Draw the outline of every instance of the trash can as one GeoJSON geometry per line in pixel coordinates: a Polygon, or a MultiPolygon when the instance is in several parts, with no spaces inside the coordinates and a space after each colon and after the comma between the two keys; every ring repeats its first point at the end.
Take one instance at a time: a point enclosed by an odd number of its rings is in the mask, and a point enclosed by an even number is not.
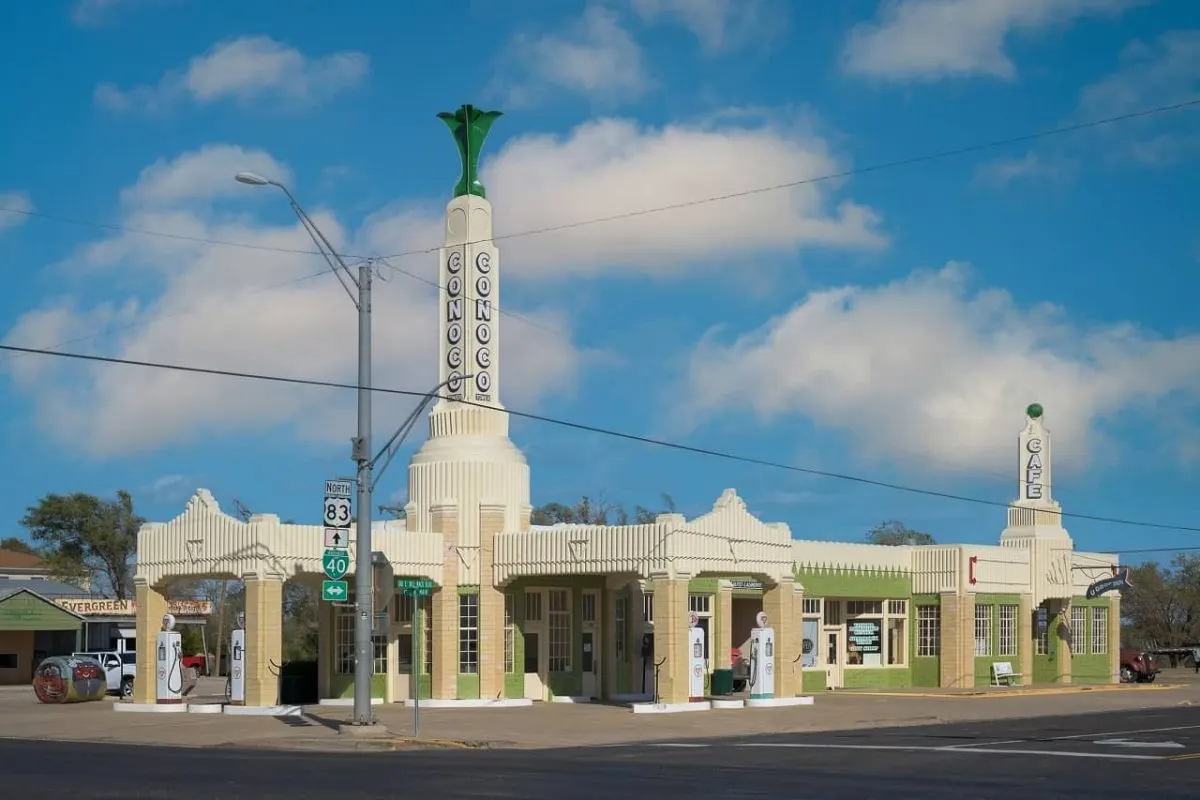
{"type": "Polygon", "coordinates": [[[713,671],[711,678],[711,694],[714,696],[727,696],[733,694],[733,673],[732,669],[718,669],[713,671]]]}

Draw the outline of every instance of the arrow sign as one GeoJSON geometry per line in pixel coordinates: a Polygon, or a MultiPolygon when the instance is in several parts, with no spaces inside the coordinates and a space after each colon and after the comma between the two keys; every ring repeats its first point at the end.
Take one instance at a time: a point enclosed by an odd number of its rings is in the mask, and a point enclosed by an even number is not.
{"type": "Polygon", "coordinates": [[[346,581],[336,580],[325,580],[322,584],[322,600],[327,601],[339,601],[348,598],[348,585],[346,581]]]}
{"type": "Polygon", "coordinates": [[[350,541],[349,530],[336,528],[325,528],[324,533],[325,545],[326,549],[344,549],[348,548],[350,541]]]}
{"type": "Polygon", "coordinates": [[[1185,745],[1174,742],[1141,742],[1118,739],[1111,739],[1109,740],[1096,740],[1096,744],[1126,747],[1152,748],[1171,749],[1183,749],[1185,745]]]}

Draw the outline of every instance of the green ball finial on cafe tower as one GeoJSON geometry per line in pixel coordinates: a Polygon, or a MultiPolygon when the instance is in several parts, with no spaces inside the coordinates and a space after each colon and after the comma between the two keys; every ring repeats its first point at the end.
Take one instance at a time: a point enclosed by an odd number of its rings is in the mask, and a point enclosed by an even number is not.
{"type": "Polygon", "coordinates": [[[470,194],[486,199],[486,190],[478,178],[478,163],[483,143],[493,123],[503,114],[499,111],[483,111],[466,103],[455,112],[442,112],[437,115],[449,128],[455,139],[459,151],[462,171],[459,180],[454,189],[453,198],[470,194]]]}
{"type": "Polygon", "coordinates": [[[1044,414],[1044,410],[1041,404],[1037,403],[1031,403],[1026,410],[1027,416],[1033,419],[1038,419],[1044,414]]]}

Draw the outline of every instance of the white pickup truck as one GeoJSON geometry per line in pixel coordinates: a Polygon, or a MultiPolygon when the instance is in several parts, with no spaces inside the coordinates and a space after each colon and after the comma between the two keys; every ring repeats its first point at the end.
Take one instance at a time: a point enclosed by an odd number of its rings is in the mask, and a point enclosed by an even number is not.
{"type": "Polygon", "coordinates": [[[108,692],[118,694],[123,697],[130,697],[133,693],[133,685],[136,673],[136,651],[121,652],[113,651],[83,651],[74,653],[72,657],[84,657],[93,659],[99,662],[104,669],[107,677],[108,692]]]}

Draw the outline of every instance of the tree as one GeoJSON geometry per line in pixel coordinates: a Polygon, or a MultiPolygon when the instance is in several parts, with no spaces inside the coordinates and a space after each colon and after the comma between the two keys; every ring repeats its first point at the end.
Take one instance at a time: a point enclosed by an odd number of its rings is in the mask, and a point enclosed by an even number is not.
{"type": "Polygon", "coordinates": [[[1148,562],[1132,568],[1130,576],[1131,588],[1122,593],[1121,606],[1124,644],[1144,648],[1186,646],[1200,641],[1200,555],[1180,554],[1171,561],[1169,566],[1148,562]]]}
{"type": "Polygon", "coordinates": [[[24,540],[17,537],[8,537],[0,540],[0,550],[4,550],[31,555],[38,555],[37,551],[28,543],[24,540]]]}
{"type": "Polygon", "coordinates": [[[928,533],[909,529],[901,522],[893,520],[883,522],[872,528],[866,535],[867,542],[875,545],[892,546],[915,545],[931,545],[936,543],[934,538],[928,533]]]}
{"type": "Polygon", "coordinates": [[[117,599],[129,599],[132,592],[132,560],[136,552],[137,534],[145,520],[134,512],[133,499],[128,492],[120,490],[114,500],[104,500],[85,493],[66,495],[49,494],[28,510],[21,523],[27,530],[53,575],[64,580],[90,584],[94,590],[110,593],[117,599]]]}
{"type": "Polygon", "coordinates": [[[531,523],[537,525],[571,524],[590,525],[652,524],[660,513],[675,513],[675,504],[673,498],[664,492],[661,497],[665,511],[653,511],[640,505],[635,506],[632,516],[625,508],[602,499],[594,500],[585,495],[573,505],[551,502],[535,508],[531,516],[531,523]]]}

